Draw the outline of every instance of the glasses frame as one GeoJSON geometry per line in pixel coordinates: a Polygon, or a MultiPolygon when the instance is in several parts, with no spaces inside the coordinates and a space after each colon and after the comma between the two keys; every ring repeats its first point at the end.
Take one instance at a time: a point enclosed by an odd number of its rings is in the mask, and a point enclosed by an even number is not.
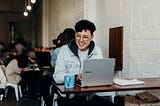
{"type": "Polygon", "coordinates": [[[88,41],[92,38],[89,36],[93,36],[91,35],[85,35],[75,34],[75,38],[78,40],[82,40],[81,39],[84,41],[88,41]]]}

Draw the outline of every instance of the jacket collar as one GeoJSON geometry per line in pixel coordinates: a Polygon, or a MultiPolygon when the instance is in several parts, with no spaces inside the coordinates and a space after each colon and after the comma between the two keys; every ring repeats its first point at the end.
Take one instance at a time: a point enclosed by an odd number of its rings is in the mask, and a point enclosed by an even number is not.
{"type": "MultiPolygon", "coordinates": [[[[72,40],[68,45],[68,46],[73,53],[74,54],[79,58],[78,53],[78,46],[76,44],[75,40],[72,40]]],[[[95,43],[92,41],[91,41],[88,47],[89,49],[88,54],[89,56],[92,52],[95,46],[95,43]]]]}

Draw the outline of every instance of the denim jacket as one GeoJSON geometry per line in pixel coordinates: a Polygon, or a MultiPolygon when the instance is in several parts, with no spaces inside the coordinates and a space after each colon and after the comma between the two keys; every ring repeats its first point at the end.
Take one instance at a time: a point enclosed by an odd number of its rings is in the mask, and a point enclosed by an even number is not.
{"type": "MultiPolygon", "coordinates": [[[[64,80],[64,75],[68,73],[71,74],[75,74],[75,75],[79,74],[80,70],[81,64],[78,54],[78,48],[75,41],[74,40],[72,41],[68,44],[61,47],[58,55],[55,68],[55,73],[54,71],[53,77],[54,79],[57,83],[65,81],[64,80]]],[[[87,58],[103,58],[102,52],[100,48],[97,46],[94,45],[96,44],[92,41],[91,40],[89,47],[88,55],[87,58]]]]}

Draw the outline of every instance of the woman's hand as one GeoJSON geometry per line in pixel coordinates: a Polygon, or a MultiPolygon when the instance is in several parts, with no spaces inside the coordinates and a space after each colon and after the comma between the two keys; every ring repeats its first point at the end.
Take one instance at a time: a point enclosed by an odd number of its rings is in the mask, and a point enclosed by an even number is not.
{"type": "Polygon", "coordinates": [[[79,80],[82,80],[82,73],[79,73],[76,78],[77,82],[79,80]]]}
{"type": "Polygon", "coordinates": [[[21,68],[22,71],[28,71],[28,67],[24,67],[26,68],[21,68]]]}

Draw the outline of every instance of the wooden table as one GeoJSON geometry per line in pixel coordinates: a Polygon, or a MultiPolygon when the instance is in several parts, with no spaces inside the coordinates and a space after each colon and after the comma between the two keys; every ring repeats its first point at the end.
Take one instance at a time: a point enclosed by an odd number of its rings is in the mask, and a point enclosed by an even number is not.
{"type": "Polygon", "coordinates": [[[139,85],[124,86],[120,86],[115,84],[107,86],[101,86],[89,87],[81,88],[80,86],[74,85],[76,86],[72,89],[68,89],[64,88],[64,85],[62,84],[57,84],[53,83],[56,88],[63,94],[74,94],[78,93],[76,94],[89,93],[104,92],[120,91],[125,91],[140,90],[147,90],[156,89],[160,89],[160,77],[156,78],[139,78],[139,80],[141,80],[145,82],[145,84],[139,85]]]}

